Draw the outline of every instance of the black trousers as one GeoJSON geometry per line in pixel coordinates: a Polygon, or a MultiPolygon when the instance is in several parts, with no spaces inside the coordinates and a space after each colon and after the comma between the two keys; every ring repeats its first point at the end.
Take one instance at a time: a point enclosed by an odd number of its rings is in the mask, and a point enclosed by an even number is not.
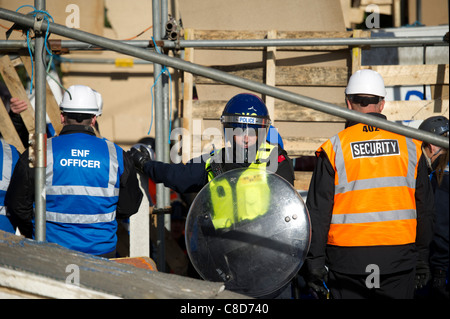
{"type": "Polygon", "coordinates": [[[404,271],[390,274],[381,274],[379,278],[379,283],[376,288],[372,283],[367,284],[368,275],[358,275],[338,273],[330,270],[329,273],[328,287],[330,290],[331,297],[334,299],[413,299],[415,286],[415,269],[412,269],[404,271]]]}

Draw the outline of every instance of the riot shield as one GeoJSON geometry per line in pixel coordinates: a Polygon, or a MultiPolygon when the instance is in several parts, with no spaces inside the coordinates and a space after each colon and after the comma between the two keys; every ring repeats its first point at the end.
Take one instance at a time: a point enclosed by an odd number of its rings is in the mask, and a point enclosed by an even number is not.
{"type": "Polygon", "coordinates": [[[275,174],[259,169],[243,169],[239,168],[223,173],[207,184],[198,194],[191,205],[186,222],[186,244],[189,257],[196,270],[205,280],[224,283],[226,289],[253,297],[263,298],[272,296],[286,286],[299,270],[306,256],[310,242],[310,224],[309,215],[302,198],[286,180],[275,174]]]}

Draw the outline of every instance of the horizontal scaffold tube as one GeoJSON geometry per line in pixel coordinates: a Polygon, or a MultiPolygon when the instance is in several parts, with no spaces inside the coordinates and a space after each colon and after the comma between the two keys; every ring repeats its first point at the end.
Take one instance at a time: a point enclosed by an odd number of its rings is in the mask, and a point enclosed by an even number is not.
{"type": "MultiPolygon", "coordinates": [[[[224,40],[181,40],[177,41],[171,40],[161,40],[157,41],[157,45],[168,49],[181,48],[240,48],[244,47],[248,48],[253,47],[285,47],[324,46],[359,46],[382,47],[401,47],[446,46],[450,44],[444,40],[443,36],[423,36],[419,37],[371,38],[319,38],[297,39],[246,39],[224,40]]],[[[71,40],[50,40],[50,44],[57,42],[59,47],[70,50],[87,50],[99,47],[92,44],[71,40]]],[[[0,40],[0,48],[5,49],[17,49],[26,48],[27,44],[25,40],[0,40]]],[[[116,40],[123,43],[137,47],[146,48],[153,47],[153,42],[144,40],[116,40]]]]}
{"type": "MultiPolygon", "coordinates": [[[[106,38],[92,34],[79,30],[72,29],[55,23],[50,23],[49,30],[52,33],[121,53],[198,75],[205,77],[244,89],[263,94],[282,100],[306,107],[346,119],[378,127],[392,132],[410,137],[443,147],[449,148],[449,139],[427,132],[385,120],[369,114],[364,114],[329,103],[297,94],[275,87],[238,77],[225,72],[206,67],[175,58],[123,43],[119,41],[106,38]]],[[[23,26],[33,28],[35,24],[35,18],[5,9],[0,9],[0,19],[11,21],[23,26]]],[[[41,25],[39,31],[46,31],[48,24],[45,20],[41,25]]]]}

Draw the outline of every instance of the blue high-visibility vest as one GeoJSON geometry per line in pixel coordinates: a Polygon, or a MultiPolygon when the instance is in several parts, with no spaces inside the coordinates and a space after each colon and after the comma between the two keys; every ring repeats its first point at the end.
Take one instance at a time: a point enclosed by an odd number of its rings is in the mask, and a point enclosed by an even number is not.
{"type": "Polygon", "coordinates": [[[117,228],[116,215],[120,184],[120,177],[123,172],[123,149],[108,140],[81,133],[62,135],[49,139],[47,147],[46,192],[46,241],[59,244],[70,249],[96,255],[108,253],[115,250],[117,241],[116,232],[117,228]]]}
{"type": "Polygon", "coordinates": [[[11,223],[9,218],[7,217],[5,203],[5,198],[6,192],[8,188],[12,174],[19,157],[19,154],[16,148],[12,145],[7,144],[4,140],[0,138],[0,167],[1,171],[0,182],[0,230],[6,231],[11,233],[15,233],[15,228],[11,223]]]}

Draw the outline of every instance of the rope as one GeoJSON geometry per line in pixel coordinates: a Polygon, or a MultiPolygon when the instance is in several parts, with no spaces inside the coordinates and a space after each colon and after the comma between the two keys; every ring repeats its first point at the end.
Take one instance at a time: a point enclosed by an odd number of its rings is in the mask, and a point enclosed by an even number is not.
{"type": "MultiPolygon", "coordinates": [[[[42,10],[38,10],[34,7],[30,5],[22,5],[15,11],[17,12],[21,9],[25,7],[29,7],[34,10],[27,14],[32,14],[34,18],[38,13],[43,14],[43,18],[47,21],[47,29],[45,33],[44,42],[44,46],[48,55],[50,57],[48,65],[46,69],[46,74],[60,86],[64,91],[68,92],[66,88],[57,80],[50,74],[50,68],[53,63],[53,58],[54,56],[52,52],[48,47],[48,39],[50,32],[49,33],[50,21],[54,22],[53,17],[46,11],[42,10]]],[[[33,87],[34,71],[34,66],[33,57],[34,49],[30,41],[30,28],[27,31],[27,46],[29,54],[31,58],[31,77],[30,90],[30,94],[32,94],[33,87]]]]}

